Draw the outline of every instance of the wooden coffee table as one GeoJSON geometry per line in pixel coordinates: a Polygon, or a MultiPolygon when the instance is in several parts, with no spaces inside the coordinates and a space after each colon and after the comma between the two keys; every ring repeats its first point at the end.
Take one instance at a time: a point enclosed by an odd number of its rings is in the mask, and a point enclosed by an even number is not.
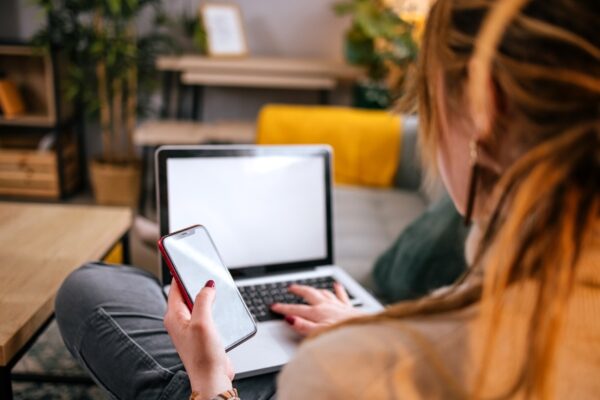
{"type": "Polygon", "coordinates": [[[124,258],[128,255],[127,234],[132,222],[132,212],[128,208],[89,206],[0,202],[0,399],[12,399],[11,370],[53,318],[55,296],[61,284],[70,273],[85,262],[102,259],[116,243],[123,240],[124,258]]]}

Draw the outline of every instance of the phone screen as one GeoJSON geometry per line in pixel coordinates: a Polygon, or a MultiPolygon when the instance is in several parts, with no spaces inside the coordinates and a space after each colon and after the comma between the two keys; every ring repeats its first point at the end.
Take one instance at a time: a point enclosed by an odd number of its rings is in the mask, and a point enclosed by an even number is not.
{"type": "Polygon", "coordinates": [[[163,245],[192,303],[199,292],[210,278],[215,281],[216,293],[213,309],[213,316],[216,326],[227,351],[253,335],[256,331],[256,326],[242,299],[231,275],[223,263],[206,229],[200,225],[164,238],[163,245]]]}

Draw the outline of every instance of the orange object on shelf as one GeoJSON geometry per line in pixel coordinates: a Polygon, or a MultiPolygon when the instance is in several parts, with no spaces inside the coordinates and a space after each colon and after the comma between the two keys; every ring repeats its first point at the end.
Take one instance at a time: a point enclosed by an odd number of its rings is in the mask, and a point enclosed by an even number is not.
{"type": "Polygon", "coordinates": [[[0,106],[2,109],[5,118],[10,118],[15,117],[21,115],[25,112],[25,106],[21,95],[16,86],[12,81],[4,79],[0,79],[0,106]]]}

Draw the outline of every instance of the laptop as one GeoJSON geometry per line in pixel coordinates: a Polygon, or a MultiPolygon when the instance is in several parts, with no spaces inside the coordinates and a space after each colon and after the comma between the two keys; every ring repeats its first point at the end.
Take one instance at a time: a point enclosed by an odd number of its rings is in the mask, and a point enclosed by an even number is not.
{"type": "MultiPolygon", "coordinates": [[[[340,282],[346,289],[353,305],[366,312],[375,312],[383,309],[378,301],[334,262],[331,160],[331,149],[327,146],[214,146],[161,146],[156,153],[156,174],[161,236],[194,224],[206,226],[225,264],[232,274],[246,303],[257,322],[258,332],[252,339],[229,352],[237,378],[241,378],[276,371],[286,364],[294,354],[301,339],[278,315],[271,312],[268,306],[274,302],[300,302],[299,298],[288,293],[286,288],[291,282],[332,290],[334,280],[340,282]]],[[[162,260],[162,284],[169,285],[171,278],[168,269],[162,260]]]]}

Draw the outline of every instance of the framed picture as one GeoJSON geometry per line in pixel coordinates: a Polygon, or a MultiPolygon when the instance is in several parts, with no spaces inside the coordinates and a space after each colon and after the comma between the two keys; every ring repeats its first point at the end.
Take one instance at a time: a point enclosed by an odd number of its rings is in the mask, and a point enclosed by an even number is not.
{"type": "Polygon", "coordinates": [[[207,36],[208,54],[211,56],[237,57],[248,55],[248,51],[246,38],[240,9],[237,5],[221,3],[206,3],[201,6],[200,11],[201,16],[207,36]]]}

